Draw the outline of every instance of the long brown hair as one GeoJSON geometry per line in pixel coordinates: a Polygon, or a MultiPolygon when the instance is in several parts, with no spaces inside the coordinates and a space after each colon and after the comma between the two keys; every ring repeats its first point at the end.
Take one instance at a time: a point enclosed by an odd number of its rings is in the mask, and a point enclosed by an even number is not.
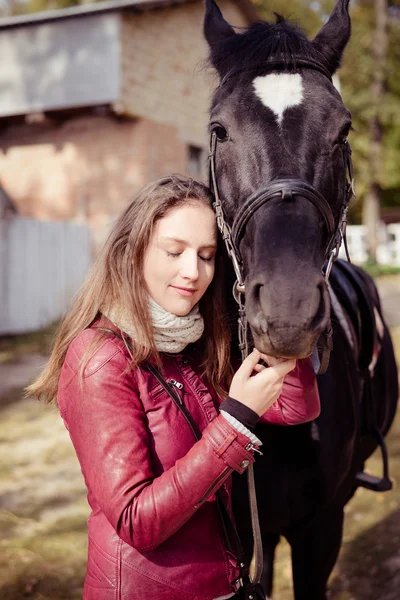
{"type": "MultiPolygon", "coordinates": [[[[131,203],[116,221],[87,278],[68,313],[59,326],[49,360],[41,375],[26,389],[26,394],[34,396],[47,403],[55,400],[61,371],[69,346],[75,337],[100,317],[102,310],[116,305],[124,307],[131,315],[133,329],[136,333],[130,367],[134,368],[151,357],[161,366],[160,357],[154,342],[152,325],[148,307],[148,297],[143,272],[144,256],[157,221],[165,216],[167,212],[188,202],[197,202],[212,207],[212,198],[206,185],[179,175],[172,175],[146,185],[135,197],[131,203]]],[[[222,261],[221,253],[217,252],[214,278],[200,302],[200,310],[205,322],[205,328],[202,340],[204,374],[219,395],[224,396],[231,375],[230,358],[230,337],[227,321],[224,317],[224,299],[222,261]]],[[[96,344],[86,351],[81,364],[80,372],[82,375],[85,364],[95,348],[96,344]]],[[[99,344],[105,334],[100,331],[99,344]]]]}

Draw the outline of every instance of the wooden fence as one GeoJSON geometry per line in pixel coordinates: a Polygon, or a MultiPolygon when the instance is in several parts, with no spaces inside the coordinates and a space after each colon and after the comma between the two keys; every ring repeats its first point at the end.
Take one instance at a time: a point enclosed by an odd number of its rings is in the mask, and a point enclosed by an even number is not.
{"type": "Polygon", "coordinates": [[[0,335],[22,333],[37,330],[60,318],[67,309],[73,296],[82,282],[91,262],[89,231],[86,225],[65,221],[43,221],[16,216],[8,219],[0,219],[0,335]]]}

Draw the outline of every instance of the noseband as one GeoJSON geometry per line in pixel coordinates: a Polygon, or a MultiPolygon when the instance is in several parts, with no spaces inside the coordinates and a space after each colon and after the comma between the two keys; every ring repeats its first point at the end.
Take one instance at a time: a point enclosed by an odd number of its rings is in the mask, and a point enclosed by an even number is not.
{"type": "MultiPolygon", "coordinates": [[[[245,284],[243,270],[243,263],[239,248],[249,220],[253,218],[259,208],[271,200],[278,199],[285,201],[291,201],[298,196],[306,199],[316,207],[323,219],[327,232],[329,241],[325,253],[326,265],[324,278],[328,282],[333,263],[337,259],[342,242],[344,242],[347,257],[350,262],[346,239],[346,231],[348,207],[351,198],[355,196],[353,171],[350,146],[347,140],[343,143],[343,158],[346,180],[338,222],[335,223],[333,212],[328,202],[316,188],[301,179],[284,179],[274,180],[248,198],[239,208],[230,227],[226,221],[218,190],[215,161],[218,141],[216,133],[212,132],[210,139],[210,151],[209,155],[210,171],[210,186],[215,197],[214,207],[216,214],[217,224],[223,238],[235,272],[236,279],[233,289],[233,295],[238,305],[239,311],[239,345],[243,360],[248,355],[247,331],[247,322],[244,303],[245,284]]],[[[332,81],[329,72],[319,63],[310,59],[293,58],[290,64],[295,68],[308,68],[318,71],[332,81]]],[[[288,65],[278,58],[268,60],[266,65],[269,70],[288,65]]],[[[226,76],[220,85],[223,85],[230,76],[226,76]]]]}

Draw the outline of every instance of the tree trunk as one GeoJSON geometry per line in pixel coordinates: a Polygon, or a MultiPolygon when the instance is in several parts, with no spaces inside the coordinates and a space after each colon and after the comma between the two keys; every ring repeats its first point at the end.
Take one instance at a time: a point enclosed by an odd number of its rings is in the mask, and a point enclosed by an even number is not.
{"type": "Polygon", "coordinates": [[[370,176],[369,188],[363,204],[363,221],[367,228],[367,235],[369,247],[368,253],[371,260],[376,261],[378,238],[378,226],[380,218],[381,190],[381,175],[383,167],[382,160],[382,146],[383,130],[380,115],[380,107],[382,106],[386,88],[386,62],[388,42],[388,0],[374,0],[376,24],[373,47],[374,66],[375,68],[371,88],[371,94],[372,114],[369,127],[370,131],[370,152],[369,156],[370,176]]]}

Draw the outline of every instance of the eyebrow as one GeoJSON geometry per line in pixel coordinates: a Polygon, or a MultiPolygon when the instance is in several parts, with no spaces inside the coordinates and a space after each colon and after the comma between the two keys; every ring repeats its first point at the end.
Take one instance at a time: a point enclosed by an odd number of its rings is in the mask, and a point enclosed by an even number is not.
{"type": "MultiPolygon", "coordinates": [[[[187,241],[177,238],[163,236],[163,237],[160,238],[160,240],[165,241],[171,241],[187,245],[187,241]]],[[[210,243],[212,244],[207,244],[200,247],[201,250],[206,249],[216,249],[218,244],[214,243],[210,243]]]]}

